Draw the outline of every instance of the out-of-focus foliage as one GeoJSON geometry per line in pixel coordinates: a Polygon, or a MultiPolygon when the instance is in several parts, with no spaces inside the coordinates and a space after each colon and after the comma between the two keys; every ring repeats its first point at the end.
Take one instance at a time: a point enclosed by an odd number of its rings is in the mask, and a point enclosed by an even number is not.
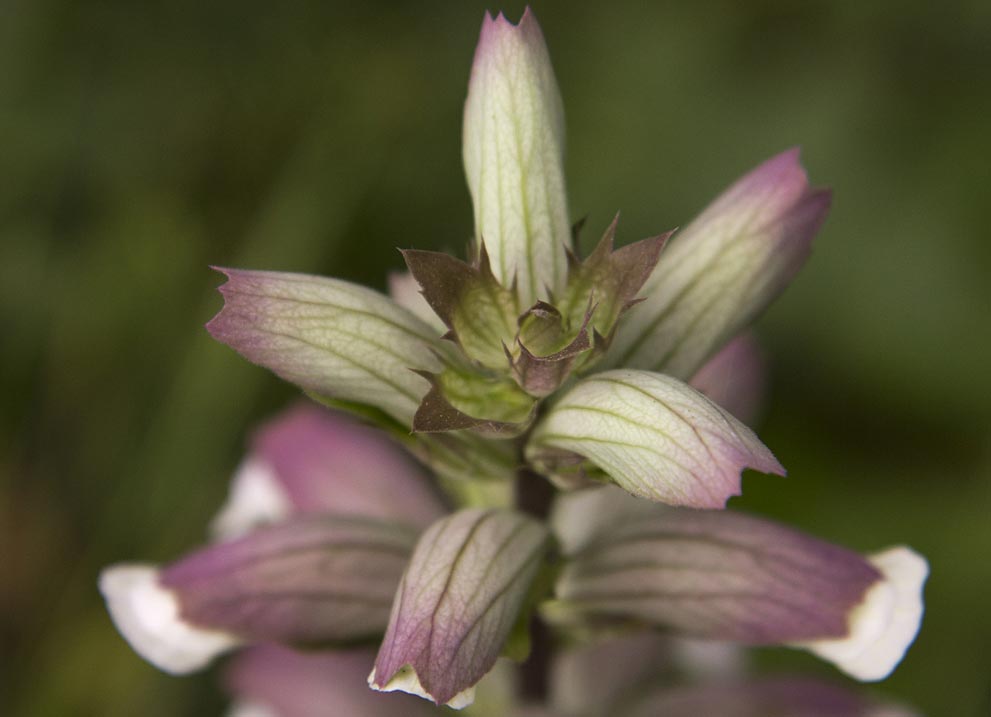
{"type": "MultiPolygon", "coordinates": [[[[461,166],[459,119],[483,3],[312,3],[8,0],[0,6],[0,537],[1,712],[10,715],[163,715],[216,713],[223,703],[211,675],[180,681],[158,673],[134,655],[110,625],[94,585],[100,565],[144,555],[163,560],[201,541],[204,522],[219,503],[249,426],[293,395],[293,390],[209,339],[202,325],[220,305],[210,264],[325,273],[384,287],[385,272],[402,264],[395,247],[461,249],[472,230],[461,166]]],[[[758,327],[773,362],[772,393],[760,434],[791,472],[787,479],[750,476],[738,505],[770,514],[862,551],[905,540],[929,557],[928,614],[917,643],[892,679],[872,689],[936,714],[985,714],[990,710],[991,572],[991,312],[988,190],[991,185],[991,6],[986,2],[535,2],[562,87],[567,113],[571,210],[589,217],[584,242],[593,240],[619,208],[621,244],[683,224],[730,180],[777,151],[801,143],[812,179],[835,188],[834,208],[809,265],[758,327]]],[[[828,672],[827,668],[797,653],[761,651],[761,662],[828,672]]],[[[523,3],[503,6],[514,20],[523,3]]]]}

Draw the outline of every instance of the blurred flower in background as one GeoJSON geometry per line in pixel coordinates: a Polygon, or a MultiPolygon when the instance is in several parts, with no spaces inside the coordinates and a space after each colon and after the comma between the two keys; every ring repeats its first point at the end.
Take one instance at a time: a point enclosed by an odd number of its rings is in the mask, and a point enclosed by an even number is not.
{"type": "MultiPolygon", "coordinates": [[[[225,709],[211,676],[173,681],[136,658],[112,630],[93,583],[101,564],[138,557],[165,564],[200,541],[248,427],[289,401],[294,393],[210,342],[199,325],[217,310],[205,264],[307,270],[376,286],[401,262],[394,246],[457,249],[470,222],[456,144],[470,36],[484,5],[312,4],[145,3],[140,14],[124,2],[82,6],[58,2],[13,2],[0,29],[0,123],[8,140],[0,202],[0,320],[4,326],[0,533],[11,550],[3,562],[1,707],[5,714],[204,714],[225,709]]],[[[988,302],[982,222],[988,140],[982,120],[991,111],[980,68],[988,64],[989,17],[979,2],[937,8],[849,3],[613,6],[539,5],[568,105],[571,213],[600,228],[622,207],[621,236],[643,236],[691,215],[733,175],[784,146],[800,143],[817,179],[838,188],[837,202],[813,261],[787,295],[756,327],[770,366],[759,434],[794,475],[785,482],[754,477],[731,506],[790,521],[842,544],[870,550],[896,535],[929,556],[937,570],[927,591],[928,619],[908,658],[887,682],[858,699],[912,703],[925,713],[981,714],[987,710],[986,659],[989,525],[987,372],[991,336],[982,331],[988,302]]],[[[829,670],[799,651],[751,651],[757,669],[828,675],[829,670]]]]}

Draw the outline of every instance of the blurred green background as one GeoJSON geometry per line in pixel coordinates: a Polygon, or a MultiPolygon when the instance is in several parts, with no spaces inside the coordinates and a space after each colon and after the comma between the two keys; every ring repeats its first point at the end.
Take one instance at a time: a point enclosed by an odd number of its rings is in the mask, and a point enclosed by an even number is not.
{"type": "MultiPolygon", "coordinates": [[[[252,424],[296,395],[294,390],[211,340],[201,326],[220,306],[214,264],[323,273],[383,287],[385,271],[401,268],[397,247],[461,249],[472,228],[460,162],[460,113],[484,3],[403,3],[3,0],[0,4],[0,391],[0,640],[0,713],[7,715],[208,715],[224,708],[213,673],[179,680],[159,673],[135,656],[112,628],[94,585],[100,566],[124,559],[167,560],[201,541],[252,424]]],[[[869,689],[938,716],[991,714],[991,273],[991,2],[536,2],[566,103],[569,138],[568,172],[573,216],[589,216],[587,242],[621,209],[623,243],[685,223],[729,181],[781,149],[800,143],[812,179],[835,188],[835,204],[808,267],[757,327],[773,363],[772,390],[761,434],[791,472],[787,479],[749,475],[742,504],[863,551],[909,542],[932,561],[927,616],[916,645],[891,680],[869,689]]],[[[797,652],[765,650],[764,663],[832,675],[831,669],[797,652]]],[[[503,6],[515,21],[523,3],[503,6]]]]}

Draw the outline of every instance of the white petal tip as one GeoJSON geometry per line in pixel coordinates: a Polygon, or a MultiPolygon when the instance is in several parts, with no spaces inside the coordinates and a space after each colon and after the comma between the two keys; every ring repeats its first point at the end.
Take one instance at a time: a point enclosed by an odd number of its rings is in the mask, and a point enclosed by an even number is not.
{"type": "Polygon", "coordinates": [[[161,670],[173,674],[189,673],[205,666],[217,655],[237,645],[239,640],[226,633],[199,628],[184,622],[179,615],[179,604],[173,592],[163,587],[158,580],[159,572],[154,566],[133,564],[113,566],[102,571],[99,580],[99,588],[106,601],[108,610],[117,629],[138,654],[161,670]]]}
{"type": "MultiPolygon", "coordinates": [[[[433,702],[435,701],[422,685],[415,670],[409,665],[405,665],[383,686],[377,683],[374,667],[368,678],[368,685],[374,690],[380,692],[388,692],[399,691],[414,695],[433,702]]],[[[471,686],[457,694],[447,702],[445,706],[460,710],[474,703],[476,687],[471,686]]]]}
{"type": "Polygon", "coordinates": [[[815,654],[834,663],[840,670],[861,681],[878,681],[884,679],[892,672],[916,637],[924,611],[923,588],[929,572],[928,564],[924,557],[907,547],[895,547],[869,557],[870,562],[881,572],[883,578],[869,589],[862,603],[855,609],[850,620],[850,635],[841,639],[815,641],[803,645],[815,654]]]}
{"type": "Polygon", "coordinates": [[[267,463],[254,459],[247,459],[239,468],[233,479],[228,498],[211,523],[210,532],[216,540],[227,540],[244,535],[260,525],[275,522],[288,516],[292,510],[292,504],[289,496],[279,481],[275,472],[267,463]]]}

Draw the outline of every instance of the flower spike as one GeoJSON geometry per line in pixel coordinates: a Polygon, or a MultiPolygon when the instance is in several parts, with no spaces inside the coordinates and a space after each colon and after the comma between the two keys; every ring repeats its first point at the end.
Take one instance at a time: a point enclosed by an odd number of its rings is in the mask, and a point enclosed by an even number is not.
{"type": "Polygon", "coordinates": [[[668,244],[672,231],[617,247],[618,213],[587,257],[576,249],[583,220],[570,227],[564,173],[564,116],[542,31],[528,8],[515,26],[502,15],[484,15],[464,108],[463,157],[475,227],[464,259],[433,251],[401,250],[409,272],[390,277],[391,298],[345,281],[298,274],[222,269],[224,307],[206,326],[214,338],[302,389],[310,399],[377,425],[378,433],[317,406],[295,406],[257,432],[213,527],[214,542],[164,567],[126,563],[106,568],[99,581],[111,619],[140,655],[169,673],[189,672],[238,647],[228,687],[236,701],[230,717],[306,717],[316,714],[434,714],[473,703],[478,715],[707,714],[833,713],[868,717],[876,705],[819,683],[794,681],[743,682],[743,644],[781,645],[811,651],[860,681],[884,679],[916,637],[928,564],[907,546],[865,556],[765,520],[722,509],[741,489],[744,469],[784,475],[783,466],[750,428],[763,387],[763,363],[745,327],[787,285],[806,258],[831,201],[829,191],[811,188],[795,149],[771,158],[731,186],[668,244]],[[604,651],[585,643],[609,633],[623,638],[604,651]]]}

